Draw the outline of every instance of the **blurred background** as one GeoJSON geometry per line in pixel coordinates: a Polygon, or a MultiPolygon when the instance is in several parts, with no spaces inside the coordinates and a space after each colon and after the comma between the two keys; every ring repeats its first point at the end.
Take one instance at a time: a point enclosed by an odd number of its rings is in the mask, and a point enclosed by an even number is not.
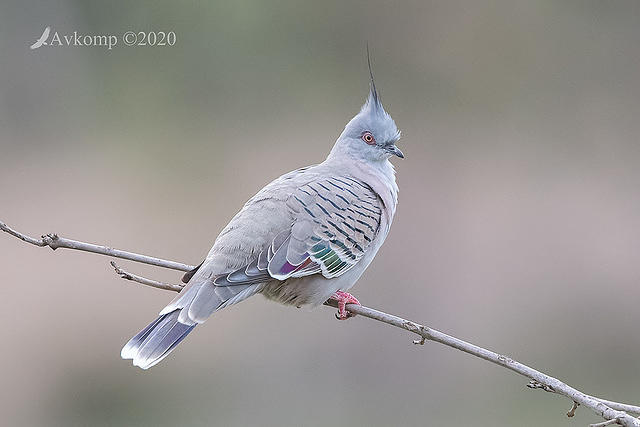
{"type": "MultiPolygon", "coordinates": [[[[11,1],[0,3],[0,220],[30,235],[52,233],[197,265],[219,232],[248,198],[272,179],[292,169],[322,161],[346,122],[358,111],[368,91],[365,44],[370,44],[376,80],[386,107],[403,132],[404,161],[396,160],[401,199],[392,232],[373,264],[352,291],[364,304],[412,319],[526,362],[591,394],[638,404],[640,326],[640,167],[640,2],[630,1],[299,2],[295,1],[177,2],[11,1]],[[63,34],[117,34],[132,31],[175,31],[178,40],[174,47],[69,47],[59,46],[28,50],[46,27],[63,34]]],[[[438,344],[413,346],[411,335],[363,318],[337,323],[330,308],[298,309],[272,304],[259,296],[215,315],[164,362],[145,373],[119,358],[120,347],[175,295],[121,280],[113,272],[106,257],[74,251],[38,249],[5,234],[0,235],[1,312],[0,411],[7,426],[192,426],[455,425],[498,426],[580,425],[602,421],[583,408],[567,420],[568,400],[525,388],[526,379],[438,344]]],[[[121,261],[122,268],[157,279],[178,282],[180,273],[121,261]]]]}

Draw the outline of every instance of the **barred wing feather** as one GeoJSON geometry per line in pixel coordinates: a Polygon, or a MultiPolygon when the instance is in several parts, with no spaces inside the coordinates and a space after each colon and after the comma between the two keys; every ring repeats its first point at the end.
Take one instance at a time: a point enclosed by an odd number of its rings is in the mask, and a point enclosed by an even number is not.
{"type": "Polygon", "coordinates": [[[316,179],[296,189],[286,203],[293,215],[294,221],[290,229],[280,232],[261,253],[247,266],[215,279],[214,284],[218,286],[229,286],[262,283],[271,279],[283,280],[320,273],[327,278],[337,277],[349,270],[360,260],[379,232],[383,207],[382,201],[368,185],[351,177],[316,179]]]}

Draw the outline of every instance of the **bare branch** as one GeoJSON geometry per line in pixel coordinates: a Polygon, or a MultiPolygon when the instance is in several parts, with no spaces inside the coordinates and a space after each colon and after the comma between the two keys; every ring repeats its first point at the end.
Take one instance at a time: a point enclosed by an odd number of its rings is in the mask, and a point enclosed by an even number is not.
{"type": "MultiPolygon", "coordinates": [[[[346,308],[351,313],[379,321],[411,332],[418,335],[426,341],[434,341],[459,350],[508,369],[533,380],[556,393],[567,397],[579,404],[590,409],[606,420],[617,419],[619,423],[625,426],[640,426],[640,420],[631,416],[625,412],[613,409],[594,397],[587,395],[557,379],[534,369],[513,359],[459,339],[436,330],[402,318],[363,306],[348,304],[346,308]]],[[[332,301],[327,301],[327,305],[336,306],[332,301]]]]}
{"type": "MultiPolygon", "coordinates": [[[[423,344],[427,341],[433,341],[464,352],[510,370],[530,379],[529,387],[559,394],[571,399],[574,407],[566,414],[571,417],[579,404],[587,408],[606,420],[602,423],[590,425],[593,427],[604,427],[615,423],[629,427],[640,427],[640,421],[629,413],[640,414],[640,407],[601,399],[585,394],[561,381],[506,356],[494,352],[417,323],[361,305],[347,304],[346,308],[350,313],[375,320],[406,330],[421,337],[413,343],[423,344]]],[[[86,251],[111,256],[182,271],[191,271],[194,266],[147,256],[82,242],[61,238],[56,235],[46,235],[40,240],[29,237],[10,228],[0,221],[0,229],[28,243],[38,246],[48,246],[54,249],[61,247],[86,251]]],[[[167,284],[128,273],[112,263],[118,274],[123,278],[157,288],[175,291],[179,291],[180,285],[167,284]]],[[[336,301],[328,300],[325,305],[337,307],[336,301]]]]}
{"type": "Polygon", "coordinates": [[[637,415],[640,415],[640,406],[631,405],[612,401],[596,397],[593,398],[597,400],[609,407],[616,410],[625,412],[637,415]]]}
{"type": "Polygon", "coordinates": [[[179,292],[183,289],[184,285],[177,284],[173,284],[165,283],[150,279],[145,278],[141,276],[130,273],[122,269],[113,261],[109,263],[114,267],[115,271],[121,278],[149,286],[160,289],[174,291],[179,292]]]}
{"type": "MultiPolygon", "coordinates": [[[[615,410],[622,411],[636,415],[640,415],[640,406],[631,405],[612,401],[593,396],[592,397],[596,400],[615,410]]],[[[557,393],[552,387],[542,384],[532,379],[526,386],[533,389],[540,389],[549,392],[553,393],[557,393]]]]}
{"type": "Polygon", "coordinates": [[[43,235],[41,239],[35,239],[19,232],[11,228],[4,223],[0,221],[0,230],[8,233],[28,243],[41,247],[47,246],[54,250],[60,248],[65,248],[95,253],[152,265],[182,271],[189,271],[195,268],[194,266],[177,262],[116,249],[109,247],[68,239],[60,237],[56,234],[51,234],[43,235]]]}
{"type": "Polygon", "coordinates": [[[4,231],[16,237],[25,242],[41,247],[46,246],[46,243],[41,239],[35,239],[21,233],[11,228],[3,222],[0,221],[0,230],[4,231]]]}
{"type": "Polygon", "coordinates": [[[603,422],[594,424],[590,424],[589,427],[603,427],[615,424],[619,424],[619,420],[617,419],[612,419],[603,422]]]}

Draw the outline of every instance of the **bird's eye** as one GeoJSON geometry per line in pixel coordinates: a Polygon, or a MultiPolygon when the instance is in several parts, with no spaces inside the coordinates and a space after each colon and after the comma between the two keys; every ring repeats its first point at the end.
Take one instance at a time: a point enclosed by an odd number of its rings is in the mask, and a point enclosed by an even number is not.
{"type": "Polygon", "coordinates": [[[371,132],[367,131],[365,131],[362,135],[362,140],[368,144],[369,145],[374,145],[376,142],[371,132]]]}

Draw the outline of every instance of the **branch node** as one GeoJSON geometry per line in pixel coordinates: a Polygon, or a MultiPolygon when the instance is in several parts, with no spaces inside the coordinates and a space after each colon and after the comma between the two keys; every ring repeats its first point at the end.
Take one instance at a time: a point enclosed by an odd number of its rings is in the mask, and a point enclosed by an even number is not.
{"type": "Polygon", "coordinates": [[[114,261],[110,261],[110,263],[115,270],[116,274],[117,274],[122,278],[128,280],[132,280],[132,276],[128,273],[120,268],[114,261]]]}
{"type": "Polygon", "coordinates": [[[574,401],[573,404],[572,408],[567,412],[567,417],[572,418],[570,417],[574,417],[577,409],[579,405],[578,403],[574,401]]]}
{"type": "Polygon", "coordinates": [[[552,386],[540,383],[540,382],[535,380],[531,380],[527,385],[528,388],[535,389],[541,389],[547,392],[551,392],[554,393],[556,392],[554,388],[552,386]]]}
{"type": "Polygon", "coordinates": [[[499,355],[498,358],[498,359],[501,363],[508,364],[512,363],[513,361],[514,360],[508,357],[503,355],[499,355]]]}
{"type": "Polygon", "coordinates": [[[59,240],[59,236],[58,235],[54,233],[49,233],[51,234],[42,235],[41,237],[44,244],[45,245],[49,246],[51,249],[55,251],[58,247],[57,242],[59,240]]]}

